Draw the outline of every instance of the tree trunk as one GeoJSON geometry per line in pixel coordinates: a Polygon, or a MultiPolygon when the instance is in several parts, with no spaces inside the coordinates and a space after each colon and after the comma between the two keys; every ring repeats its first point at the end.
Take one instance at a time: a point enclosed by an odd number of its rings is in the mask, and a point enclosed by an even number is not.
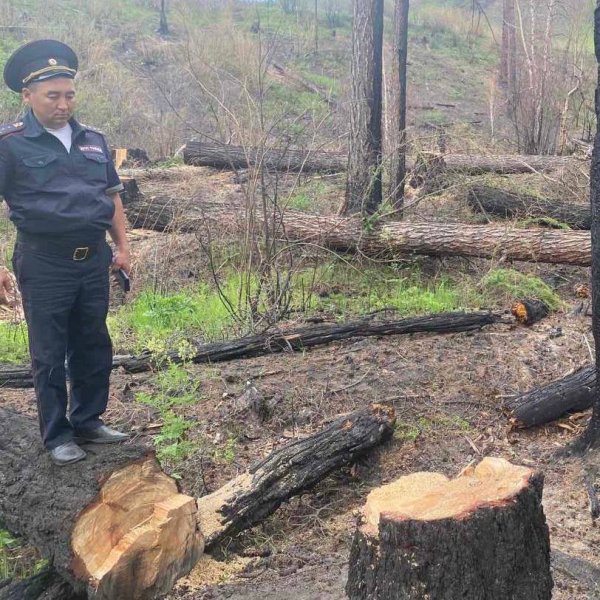
{"type": "Polygon", "coordinates": [[[525,194],[517,194],[509,191],[483,185],[478,185],[470,188],[467,195],[467,201],[470,208],[477,212],[507,218],[550,218],[575,229],[589,230],[591,225],[591,213],[589,205],[577,204],[543,199],[525,194]]]}
{"type": "Polygon", "coordinates": [[[502,459],[486,457],[478,466],[465,469],[457,479],[449,480],[439,473],[417,473],[403,477],[370,493],[362,513],[363,523],[356,532],[349,560],[349,576],[346,591],[351,600],[421,600],[428,598],[439,600],[508,600],[550,600],[552,587],[549,534],[541,503],[544,476],[527,468],[515,466],[502,459]]]}
{"type": "Polygon", "coordinates": [[[591,407],[597,394],[596,383],[596,372],[595,365],[582,368],[568,376],[540,387],[535,388],[524,394],[508,400],[504,403],[504,408],[508,413],[514,425],[518,427],[529,427],[548,423],[558,419],[568,413],[582,411],[591,407]]]}
{"type": "Polygon", "coordinates": [[[342,213],[373,214],[382,202],[382,65],[383,41],[383,16],[384,0],[354,0],[351,69],[350,144],[346,193],[345,199],[341,209],[342,213]]]}
{"type": "MultiPolygon", "coordinates": [[[[189,140],[186,144],[183,155],[185,165],[204,166],[230,170],[245,169],[251,166],[263,165],[267,170],[312,173],[337,173],[346,171],[348,167],[348,154],[344,152],[332,152],[283,148],[268,148],[263,150],[250,146],[240,146],[213,141],[189,140]]],[[[408,160],[406,166],[407,170],[415,169],[412,179],[417,180],[426,178],[432,156],[440,161],[444,171],[469,175],[479,175],[488,173],[509,174],[548,172],[587,164],[587,160],[570,157],[545,156],[506,155],[492,156],[453,154],[443,156],[422,154],[417,162],[408,160]]]]}
{"type": "MultiPolygon", "coordinates": [[[[467,256],[590,266],[590,235],[586,232],[536,229],[505,228],[493,225],[469,225],[460,223],[386,222],[376,223],[367,231],[360,220],[354,217],[320,216],[289,210],[280,215],[281,222],[275,225],[275,234],[282,239],[319,245],[337,252],[360,252],[372,257],[395,256],[410,253],[434,256],[467,256]]],[[[229,226],[242,229],[244,216],[237,207],[207,200],[191,200],[179,202],[175,199],[166,197],[141,198],[124,207],[132,227],[152,228],[158,231],[173,230],[192,232],[202,235],[207,226],[229,226]]]]}
{"type": "Polygon", "coordinates": [[[7,582],[5,586],[0,581],[0,600],[87,600],[87,593],[77,593],[69,583],[57,573],[57,571],[50,566],[44,567],[40,572],[32,576],[22,580],[18,580],[7,582]]]}
{"type": "Polygon", "coordinates": [[[398,99],[398,147],[392,162],[394,171],[391,175],[393,190],[393,198],[394,208],[398,211],[398,216],[402,216],[404,201],[404,191],[406,179],[406,116],[407,94],[407,68],[408,32],[409,0],[395,0],[395,52],[396,56],[394,64],[397,70],[399,88],[398,99]]]}
{"type": "MultiPolygon", "coordinates": [[[[458,312],[410,318],[396,321],[360,321],[337,325],[323,325],[299,328],[283,333],[272,332],[262,335],[249,336],[230,341],[197,345],[192,360],[196,363],[211,363],[260,356],[289,351],[303,351],[308,348],[353,338],[420,333],[426,332],[443,334],[477,330],[484,326],[501,321],[501,317],[487,311],[478,311],[469,313],[458,312]]],[[[6,387],[32,387],[31,366],[0,365],[0,385],[6,387]]],[[[115,356],[113,360],[113,368],[121,367],[126,371],[132,373],[143,372],[154,368],[153,357],[149,352],[136,356],[115,356]]],[[[178,353],[173,353],[168,356],[170,361],[181,362],[178,353]]]]}
{"type": "Polygon", "coordinates": [[[354,460],[372,448],[391,438],[394,429],[395,417],[393,408],[379,404],[374,404],[367,408],[359,410],[337,419],[323,430],[303,439],[299,439],[275,451],[246,472],[215,492],[198,500],[198,521],[208,549],[223,539],[260,522],[275,511],[285,500],[312,486],[334,470],[354,460]]]}
{"type": "Polygon", "coordinates": [[[8,530],[27,538],[78,593],[87,591],[97,600],[140,599],[154,598],[170,590],[177,578],[186,575],[202,554],[203,540],[197,529],[195,499],[178,493],[176,483],[161,471],[154,457],[144,448],[132,445],[95,446],[85,461],[66,467],[54,467],[39,441],[39,432],[34,419],[0,408],[0,427],[7,433],[0,441],[0,519],[8,530]]]}
{"type": "Polygon", "coordinates": [[[515,0],[503,0],[503,13],[502,36],[500,75],[500,83],[508,87],[509,95],[513,94],[516,82],[516,32],[515,9],[515,0]]]}
{"type": "MultiPolygon", "coordinates": [[[[598,75],[595,100],[595,104],[597,128],[594,143],[590,181],[591,193],[591,212],[592,216],[591,231],[592,247],[591,251],[592,257],[592,326],[595,343],[596,381],[600,375],[600,362],[599,358],[600,352],[600,0],[597,1],[594,18],[594,36],[596,57],[598,64],[598,75]]],[[[596,385],[592,417],[579,445],[583,448],[600,445],[600,391],[596,385]]]]}
{"type": "Polygon", "coordinates": [[[224,169],[243,169],[253,166],[262,165],[268,170],[299,172],[310,173],[314,172],[331,173],[343,172],[347,170],[348,156],[346,152],[330,152],[306,150],[300,150],[288,148],[269,148],[263,151],[259,148],[248,146],[239,146],[212,141],[196,140],[191,140],[186,143],[183,155],[185,164],[195,166],[207,166],[224,169]]]}

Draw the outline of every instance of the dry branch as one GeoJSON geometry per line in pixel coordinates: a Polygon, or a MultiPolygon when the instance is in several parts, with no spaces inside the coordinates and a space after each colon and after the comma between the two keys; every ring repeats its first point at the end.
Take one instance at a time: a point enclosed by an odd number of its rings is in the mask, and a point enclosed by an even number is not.
{"type": "MultiPolygon", "coordinates": [[[[486,311],[476,311],[468,313],[455,312],[390,321],[380,321],[366,320],[333,325],[327,324],[294,329],[287,332],[275,332],[268,334],[249,336],[230,341],[196,345],[194,359],[194,363],[211,363],[266,355],[288,351],[301,351],[311,347],[354,338],[420,333],[434,333],[443,334],[477,330],[484,326],[502,321],[502,316],[486,311]]],[[[11,387],[31,387],[32,383],[30,366],[0,365],[0,386],[11,387]]],[[[147,371],[156,366],[150,353],[143,353],[137,356],[116,356],[113,361],[113,368],[121,367],[132,373],[147,371]]],[[[181,362],[179,355],[174,352],[169,355],[170,361],[181,362]]]]}

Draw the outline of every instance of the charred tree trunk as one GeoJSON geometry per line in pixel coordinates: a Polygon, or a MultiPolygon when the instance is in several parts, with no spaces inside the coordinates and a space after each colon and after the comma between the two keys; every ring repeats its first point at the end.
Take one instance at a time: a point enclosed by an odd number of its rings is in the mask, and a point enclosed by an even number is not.
{"type": "Polygon", "coordinates": [[[176,483],[161,471],[154,457],[145,448],[129,445],[106,447],[96,446],[84,461],[68,467],[54,467],[40,443],[37,425],[33,419],[0,408],[0,426],[7,434],[0,439],[0,519],[8,530],[25,538],[50,560],[54,569],[80,594],[87,590],[97,600],[138,599],[154,598],[170,590],[176,579],[187,573],[203,553],[203,540],[197,529],[195,499],[178,493],[176,483]]]}
{"type": "Polygon", "coordinates": [[[374,404],[367,408],[359,410],[337,419],[323,430],[303,439],[299,439],[271,453],[267,458],[250,468],[248,472],[238,477],[220,489],[198,501],[199,524],[208,549],[226,537],[253,526],[275,511],[287,499],[312,486],[334,470],[354,460],[372,448],[391,438],[394,429],[395,417],[393,408],[378,404],[374,404]]]}
{"type": "Polygon", "coordinates": [[[467,196],[467,201],[470,208],[475,211],[490,215],[506,218],[551,218],[574,229],[589,230],[591,225],[591,213],[589,205],[577,204],[544,199],[524,194],[518,194],[497,188],[481,185],[470,187],[467,196]]]}
{"type": "Polygon", "coordinates": [[[349,576],[346,590],[350,600],[398,600],[421,600],[428,598],[439,600],[481,600],[550,600],[552,588],[549,534],[541,503],[544,476],[527,468],[514,466],[502,459],[485,458],[476,468],[469,467],[452,481],[438,473],[414,473],[370,493],[362,513],[363,523],[357,530],[350,555],[349,576]]]}
{"type": "MultiPolygon", "coordinates": [[[[597,127],[594,143],[590,183],[591,189],[591,205],[592,221],[591,228],[592,250],[592,305],[593,309],[592,326],[595,343],[596,373],[596,381],[600,375],[600,320],[600,0],[597,0],[594,18],[594,36],[596,57],[598,64],[598,76],[595,99],[595,104],[597,127]]],[[[580,447],[585,448],[600,445],[600,393],[596,385],[593,407],[593,413],[586,431],[580,441],[580,447]]]]}
{"type": "MultiPolygon", "coordinates": [[[[352,217],[320,216],[289,210],[280,215],[281,222],[276,224],[274,234],[284,240],[317,244],[337,252],[361,252],[369,256],[391,256],[409,253],[437,256],[467,256],[588,266],[591,262],[589,233],[584,232],[555,230],[506,228],[488,225],[470,225],[459,223],[385,222],[374,225],[371,231],[365,231],[360,220],[352,217]]],[[[124,207],[132,226],[150,228],[160,231],[173,229],[201,234],[208,225],[230,226],[234,229],[244,227],[238,207],[200,200],[178,203],[175,199],[163,197],[143,198],[124,207]]]]}
{"type": "Polygon", "coordinates": [[[0,581],[0,600],[87,600],[87,593],[77,593],[69,583],[56,572],[52,567],[48,566],[38,573],[23,580],[17,580],[8,582],[3,587],[0,581]]]}
{"type": "Polygon", "coordinates": [[[591,407],[597,393],[596,386],[596,370],[594,365],[580,369],[571,375],[541,387],[535,388],[524,394],[511,399],[504,403],[504,407],[514,424],[518,427],[529,427],[552,422],[568,413],[582,411],[591,407]]]}
{"type": "Polygon", "coordinates": [[[347,170],[348,156],[346,152],[305,151],[286,148],[271,148],[262,151],[258,148],[231,145],[212,141],[192,140],[187,142],[183,155],[185,164],[196,166],[208,166],[223,169],[243,169],[253,166],[261,165],[268,170],[310,173],[314,172],[331,173],[343,172],[347,170]]]}
{"type": "MultiPolygon", "coordinates": [[[[283,333],[275,333],[245,337],[233,341],[198,345],[195,349],[195,356],[191,359],[197,363],[210,363],[259,356],[288,351],[302,351],[308,348],[353,338],[420,333],[452,333],[476,330],[484,326],[501,321],[501,317],[487,311],[479,311],[470,313],[455,312],[429,316],[409,318],[396,321],[364,321],[352,322],[341,325],[323,325],[300,328],[283,333]]],[[[32,387],[31,366],[0,365],[0,385],[7,387],[32,387]]],[[[128,372],[135,373],[149,370],[155,366],[151,354],[145,353],[138,356],[118,356],[113,359],[113,368],[121,367],[128,372]]],[[[180,357],[176,352],[169,355],[169,361],[180,362],[180,357]]]]}
{"type": "Polygon", "coordinates": [[[354,0],[351,70],[352,88],[350,114],[350,144],[346,192],[345,199],[341,209],[342,213],[373,214],[382,202],[382,64],[383,42],[383,0],[354,0]]]}
{"type": "Polygon", "coordinates": [[[394,206],[401,218],[404,204],[404,191],[406,180],[406,116],[407,94],[407,67],[409,0],[396,0],[395,7],[395,65],[398,70],[398,82],[399,86],[398,101],[398,148],[392,162],[394,170],[392,174],[393,198],[394,206]]]}

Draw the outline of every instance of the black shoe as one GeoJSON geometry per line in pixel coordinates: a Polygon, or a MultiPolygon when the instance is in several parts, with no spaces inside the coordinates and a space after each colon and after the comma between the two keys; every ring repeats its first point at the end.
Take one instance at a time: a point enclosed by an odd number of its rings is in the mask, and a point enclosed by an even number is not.
{"type": "Polygon", "coordinates": [[[101,444],[106,444],[122,442],[128,439],[129,435],[113,429],[105,425],[100,425],[99,427],[90,430],[80,429],[75,430],[75,440],[79,442],[85,442],[101,444]]]}
{"type": "Polygon", "coordinates": [[[86,458],[86,454],[74,441],[70,441],[56,447],[50,451],[51,460],[58,466],[62,466],[74,463],[86,458]]]}

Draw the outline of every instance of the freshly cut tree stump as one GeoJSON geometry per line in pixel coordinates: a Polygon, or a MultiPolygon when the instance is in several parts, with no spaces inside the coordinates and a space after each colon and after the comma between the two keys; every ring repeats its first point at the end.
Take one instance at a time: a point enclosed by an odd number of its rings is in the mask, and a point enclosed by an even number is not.
{"type": "Polygon", "coordinates": [[[595,365],[584,367],[561,379],[540,387],[535,388],[524,394],[508,400],[504,403],[504,408],[509,415],[514,425],[518,427],[530,427],[554,421],[567,413],[583,411],[591,407],[596,395],[596,378],[595,365]]]}
{"type": "Polygon", "coordinates": [[[154,598],[170,590],[176,580],[189,572],[203,552],[203,539],[198,530],[195,499],[178,493],[176,482],[162,472],[155,458],[139,445],[90,446],[87,460],[65,467],[54,466],[41,446],[36,421],[15,412],[0,408],[0,427],[4,433],[0,439],[0,519],[8,530],[24,537],[52,562],[54,569],[79,593],[87,591],[89,596],[99,600],[144,600],[154,598]]]}
{"type": "Polygon", "coordinates": [[[513,465],[503,459],[486,458],[476,467],[468,467],[453,481],[438,473],[414,473],[370,493],[362,512],[363,522],[357,530],[351,551],[346,592],[351,600],[483,600],[550,600],[552,587],[549,534],[541,503],[544,476],[527,468],[513,465]]]}

